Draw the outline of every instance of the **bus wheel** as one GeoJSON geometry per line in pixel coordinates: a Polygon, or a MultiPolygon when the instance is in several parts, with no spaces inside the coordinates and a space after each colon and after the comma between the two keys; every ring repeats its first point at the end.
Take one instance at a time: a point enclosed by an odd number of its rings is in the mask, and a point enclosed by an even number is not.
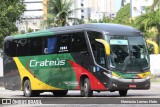
{"type": "Polygon", "coordinates": [[[68,92],[68,90],[56,90],[54,91],[53,92],[54,96],[59,97],[66,96],[68,92]]]}
{"type": "Polygon", "coordinates": [[[122,96],[126,96],[127,95],[127,91],[129,90],[119,90],[119,95],[122,96]]]}
{"type": "Polygon", "coordinates": [[[81,87],[81,95],[85,97],[89,97],[93,95],[93,92],[90,88],[90,82],[88,78],[85,78],[83,82],[82,80],[81,87]]]}
{"type": "MultiPolygon", "coordinates": [[[[34,93],[32,89],[31,90],[31,85],[29,80],[25,80],[23,86],[23,90],[24,96],[29,97],[34,96],[34,93]]],[[[35,94],[36,94],[36,93],[35,92],[35,94]]],[[[38,96],[38,93],[37,94],[38,96]]]]}

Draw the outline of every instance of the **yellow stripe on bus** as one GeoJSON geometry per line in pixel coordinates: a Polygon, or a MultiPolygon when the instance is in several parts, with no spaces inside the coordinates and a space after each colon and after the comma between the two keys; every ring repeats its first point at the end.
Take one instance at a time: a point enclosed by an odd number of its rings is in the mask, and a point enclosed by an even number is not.
{"type": "Polygon", "coordinates": [[[18,58],[19,57],[15,57],[13,58],[16,64],[17,65],[21,80],[21,90],[22,88],[22,81],[24,77],[28,77],[30,81],[32,90],[63,90],[59,88],[58,88],[48,85],[45,83],[41,81],[36,78],[31,74],[30,74],[26,68],[22,65],[18,58]]]}
{"type": "Polygon", "coordinates": [[[148,70],[148,72],[137,74],[139,77],[144,78],[145,78],[151,75],[151,74],[148,70]]]}
{"type": "Polygon", "coordinates": [[[122,77],[113,72],[112,71],[112,76],[119,77],[117,78],[122,78],[122,77]]]}

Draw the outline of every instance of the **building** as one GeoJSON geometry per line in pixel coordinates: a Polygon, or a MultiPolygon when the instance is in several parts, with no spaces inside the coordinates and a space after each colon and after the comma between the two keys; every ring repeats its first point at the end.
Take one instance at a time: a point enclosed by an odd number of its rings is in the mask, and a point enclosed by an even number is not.
{"type": "Polygon", "coordinates": [[[73,16],[77,18],[84,19],[84,21],[88,21],[89,18],[93,20],[97,20],[102,19],[103,16],[107,16],[111,18],[115,17],[115,0],[74,0],[74,4],[73,4],[74,9],[79,8],[79,10],[76,10],[73,16]]]}
{"type": "Polygon", "coordinates": [[[71,5],[71,10],[74,10],[73,14],[70,16],[72,17],[80,19],[84,19],[82,20],[87,21],[90,16],[91,11],[90,0],[74,0],[72,7],[71,5]]]}
{"type": "Polygon", "coordinates": [[[112,19],[115,17],[115,12],[116,14],[115,9],[115,0],[91,0],[92,2],[92,6],[90,18],[93,20],[97,20],[97,21],[103,18],[103,16],[106,16],[112,19]]]}
{"type": "Polygon", "coordinates": [[[153,0],[140,0],[142,1],[136,0],[130,0],[131,7],[130,12],[131,10],[131,17],[133,18],[138,16],[144,13],[145,11],[145,7],[151,6],[153,4],[153,0]]]}
{"type": "Polygon", "coordinates": [[[42,23],[44,19],[45,21],[46,19],[45,14],[47,14],[47,8],[45,4],[47,3],[47,0],[25,0],[24,2],[26,6],[26,10],[22,16],[21,17],[21,21],[17,21],[16,24],[18,28],[19,33],[24,33],[28,32],[28,28],[29,29],[32,31],[37,31],[42,29],[43,27],[42,23]]]}

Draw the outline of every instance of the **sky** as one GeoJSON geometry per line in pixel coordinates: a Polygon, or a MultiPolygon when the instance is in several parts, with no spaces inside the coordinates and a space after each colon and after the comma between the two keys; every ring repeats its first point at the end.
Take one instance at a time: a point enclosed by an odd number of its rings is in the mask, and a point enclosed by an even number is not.
{"type": "Polygon", "coordinates": [[[120,9],[121,5],[121,0],[115,0],[115,8],[116,12],[120,9]]]}

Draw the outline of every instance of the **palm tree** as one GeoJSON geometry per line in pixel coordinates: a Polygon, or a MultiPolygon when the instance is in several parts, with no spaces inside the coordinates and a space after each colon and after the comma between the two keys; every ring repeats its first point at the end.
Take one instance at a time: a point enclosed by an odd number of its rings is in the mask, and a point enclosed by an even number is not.
{"type": "Polygon", "coordinates": [[[157,33],[156,37],[156,41],[159,46],[160,46],[160,0],[154,0],[152,5],[150,7],[146,8],[146,13],[141,15],[142,16],[137,17],[135,21],[135,27],[136,27],[146,33],[146,31],[147,33],[150,29],[155,28],[156,33],[157,33]]]}
{"type": "Polygon", "coordinates": [[[160,0],[154,0],[153,3],[150,8],[153,12],[156,7],[160,8],[160,0]]]}
{"type": "Polygon", "coordinates": [[[48,22],[50,22],[47,24],[52,24],[53,26],[57,25],[55,26],[63,26],[68,25],[68,20],[74,20],[72,19],[76,20],[76,22],[80,20],[80,19],[68,17],[72,14],[70,13],[72,13],[78,9],[72,10],[71,11],[71,6],[73,2],[70,0],[49,0],[48,3],[47,8],[48,6],[48,16],[51,16],[48,18],[48,22]]]}

